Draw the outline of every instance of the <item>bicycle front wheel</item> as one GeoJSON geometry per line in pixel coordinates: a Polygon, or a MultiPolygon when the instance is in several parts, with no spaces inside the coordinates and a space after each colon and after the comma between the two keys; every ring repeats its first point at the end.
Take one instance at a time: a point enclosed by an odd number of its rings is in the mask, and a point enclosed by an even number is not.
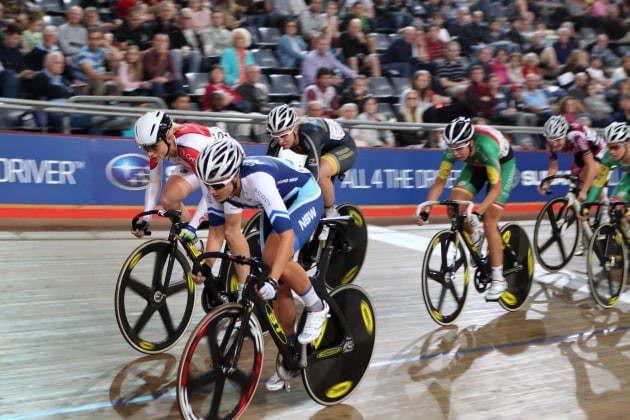
{"type": "MultiPolygon", "coordinates": [[[[360,287],[353,285],[342,285],[332,291],[330,295],[339,307],[352,334],[353,346],[350,351],[345,352],[338,346],[344,341],[344,330],[334,315],[326,321],[321,336],[310,345],[313,352],[321,351],[318,358],[311,354],[309,358],[309,365],[303,371],[302,377],[306,391],[313,400],[323,405],[330,405],[337,404],[348,398],[361,382],[369,366],[374,347],[376,328],[374,309],[369,297],[360,287]]],[[[303,325],[306,316],[304,312],[299,325],[303,325]]]]}
{"type": "Polygon", "coordinates": [[[227,304],[216,308],[205,316],[196,327],[185,346],[179,366],[177,380],[177,397],[181,416],[186,419],[229,419],[238,418],[245,410],[255,392],[262,371],[263,359],[263,336],[256,316],[250,315],[248,325],[242,325],[243,306],[239,304],[227,304]]]}
{"type": "Polygon", "coordinates": [[[570,205],[567,197],[556,197],[545,204],[537,217],[534,230],[534,253],[537,260],[542,267],[548,271],[555,272],[561,269],[568,264],[575,252],[578,242],[580,231],[580,221],[573,206],[570,205]]]}
{"type": "Polygon", "coordinates": [[[612,224],[603,224],[596,229],[589,243],[588,250],[588,261],[587,265],[589,286],[592,297],[602,308],[609,308],[615,305],[625,286],[627,275],[627,252],[624,238],[621,232],[612,224]]]}
{"type": "Polygon", "coordinates": [[[450,230],[439,231],[432,239],[424,256],[422,271],[422,289],[425,305],[432,319],[440,325],[448,325],[455,322],[463,309],[466,300],[469,280],[468,264],[463,245],[457,238],[457,233],[450,230]]]}
{"type": "Polygon", "coordinates": [[[524,305],[529,295],[533,279],[534,267],[534,259],[531,245],[528,237],[524,229],[518,225],[513,223],[508,223],[502,227],[500,231],[504,245],[503,250],[504,255],[503,270],[504,276],[507,282],[507,290],[503,293],[499,302],[504,309],[511,311],[517,310],[524,305]]]}
{"type": "Polygon", "coordinates": [[[155,354],[167,351],[177,343],[186,331],[193,314],[195,291],[194,283],[190,275],[190,262],[180,249],[176,247],[175,254],[171,256],[172,244],[166,240],[151,240],[142,244],[132,252],[123,265],[119,274],[115,291],[115,310],[117,323],[124,338],[134,349],[147,354],[155,354]],[[172,268],[169,268],[169,261],[172,257],[172,268]]]}

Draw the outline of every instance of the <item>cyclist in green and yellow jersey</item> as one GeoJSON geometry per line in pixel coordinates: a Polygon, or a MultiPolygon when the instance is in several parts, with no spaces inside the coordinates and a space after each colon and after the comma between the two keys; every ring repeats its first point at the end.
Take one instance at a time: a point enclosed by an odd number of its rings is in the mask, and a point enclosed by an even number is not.
{"type": "MultiPolygon", "coordinates": [[[[612,193],[611,201],[623,201],[630,202],[630,149],[628,140],[630,131],[625,123],[621,122],[613,122],[604,129],[604,140],[607,145],[607,149],[602,158],[598,175],[588,193],[587,201],[590,202],[598,200],[601,191],[606,184],[611,169],[618,168],[624,173],[622,177],[612,193]]],[[[588,209],[584,209],[583,214],[588,214],[588,209]]]]}
{"type": "MultiPolygon", "coordinates": [[[[431,201],[439,199],[455,162],[461,160],[464,164],[448,199],[457,200],[472,200],[481,190],[487,182],[489,185],[486,197],[476,208],[477,213],[483,217],[483,230],[488,242],[489,257],[492,269],[492,283],[485,297],[487,301],[498,301],[506,288],[506,282],[503,276],[503,256],[502,241],[498,226],[505,204],[513,187],[515,176],[515,157],[508,141],[498,130],[486,125],[473,125],[469,118],[459,117],[452,121],[445,127],[442,137],[447,147],[443,155],[438,178],[428,192],[427,200],[431,201]]],[[[481,236],[468,221],[466,230],[477,247],[481,244],[481,236]]],[[[428,207],[415,221],[420,225],[428,219],[428,207]]]]}

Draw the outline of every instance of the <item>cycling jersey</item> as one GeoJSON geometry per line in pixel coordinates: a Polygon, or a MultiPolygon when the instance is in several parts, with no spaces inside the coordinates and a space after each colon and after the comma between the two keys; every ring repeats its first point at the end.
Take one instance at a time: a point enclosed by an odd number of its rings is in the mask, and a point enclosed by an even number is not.
{"type": "MultiPolygon", "coordinates": [[[[566,141],[564,147],[559,151],[563,153],[574,153],[574,160],[571,169],[572,174],[577,175],[584,165],[584,156],[592,154],[597,161],[601,160],[606,149],[603,139],[587,127],[582,126],[578,124],[571,124],[569,131],[566,136],[566,141]]],[[[549,160],[558,160],[557,152],[553,151],[548,141],[547,148],[549,160]]]]}
{"type": "MultiPolygon", "coordinates": [[[[193,191],[197,190],[201,185],[196,173],[196,160],[199,154],[208,143],[216,139],[229,137],[229,134],[216,127],[209,128],[198,124],[191,123],[182,124],[174,133],[177,156],[175,157],[168,156],[164,159],[176,165],[171,176],[178,176],[182,178],[191,186],[193,191]]],[[[163,182],[164,170],[164,162],[151,158],[149,164],[149,183],[146,190],[145,197],[145,211],[153,210],[156,207],[159,200],[163,182]]],[[[206,194],[202,194],[202,198],[199,204],[204,209],[208,207],[206,200],[206,194]]],[[[198,225],[195,220],[192,225],[198,225]]]]}
{"type": "MultiPolygon", "coordinates": [[[[472,199],[483,187],[486,181],[491,185],[501,183],[502,191],[494,204],[503,208],[514,184],[515,172],[515,157],[508,141],[499,131],[489,126],[481,125],[474,125],[475,132],[473,136],[475,151],[474,155],[470,156],[464,161],[464,165],[455,183],[455,188],[467,191],[472,199]]],[[[443,154],[438,176],[442,180],[447,180],[454,164],[457,161],[448,147],[443,154]]]]}
{"type": "Polygon", "coordinates": [[[297,167],[292,161],[266,156],[245,157],[240,170],[241,190],[239,196],[230,196],[228,201],[237,207],[246,208],[258,208],[263,209],[264,215],[261,231],[261,239],[264,244],[264,239],[271,233],[281,233],[293,229],[295,236],[294,251],[300,249],[309,239],[319,222],[323,208],[323,199],[320,189],[312,175],[306,168],[297,167]]]}
{"type": "Polygon", "coordinates": [[[630,164],[624,164],[622,161],[613,159],[608,150],[606,150],[602,159],[598,176],[591,187],[588,194],[587,202],[592,202],[597,201],[601,190],[607,183],[609,175],[611,169],[616,168],[620,168],[624,173],[622,177],[612,193],[611,199],[615,201],[630,201],[630,164]]]}
{"type": "MultiPolygon", "coordinates": [[[[297,154],[306,155],[305,167],[312,173],[316,180],[319,179],[320,160],[327,160],[333,169],[333,175],[340,174],[352,168],[356,159],[356,146],[354,140],[346,133],[338,122],[330,119],[305,117],[300,119],[297,124],[298,130],[298,135],[293,145],[290,149],[297,154]]],[[[266,155],[277,157],[281,148],[276,140],[271,140],[266,155]]]]}

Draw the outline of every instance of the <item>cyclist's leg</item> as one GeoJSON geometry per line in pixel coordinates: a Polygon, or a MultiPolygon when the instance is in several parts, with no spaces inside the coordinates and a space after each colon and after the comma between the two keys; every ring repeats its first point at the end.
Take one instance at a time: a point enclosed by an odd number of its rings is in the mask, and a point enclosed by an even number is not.
{"type": "MultiPolygon", "coordinates": [[[[479,168],[466,164],[464,164],[457,179],[456,180],[450,194],[449,199],[454,200],[473,200],[485,183],[485,176],[483,172],[480,172],[485,168],[479,168]]],[[[473,235],[473,228],[468,220],[466,220],[464,228],[469,235],[473,235]]],[[[448,206],[449,217],[452,217],[452,208],[448,206]]],[[[459,212],[464,212],[466,208],[461,208],[459,212]]]]}
{"type": "Polygon", "coordinates": [[[199,187],[199,182],[195,174],[191,171],[181,166],[178,166],[169,178],[163,190],[161,197],[161,203],[163,208],[169,210],[182,210],[182,221],[187,222],[191,221],[191,214],[183,203],[183,200],[192,193],[195,189],[199,187]]]}
{"type": "MultiPolygon", "coordinates": [[[[225,238],[227,242],[231,253],[235,255],[240,255],[250,257],[250,250],[246,239],[241,229],[241,221],[242,209],[236,207],[229,203],[223,203],[223,205],[225,216],[225,238]]],[[[251,268],[246,265],[236,264],[236,270],[240,285],[244,285],[251,268]]]]}

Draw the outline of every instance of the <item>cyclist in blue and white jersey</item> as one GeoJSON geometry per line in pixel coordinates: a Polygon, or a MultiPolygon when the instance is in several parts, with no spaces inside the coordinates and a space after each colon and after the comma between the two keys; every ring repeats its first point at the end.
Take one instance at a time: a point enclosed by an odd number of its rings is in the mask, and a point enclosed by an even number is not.
{"type": "MultiPolygon", "coordinates": [[[[269,275],[259,292],[265,300],[274,300],[274,307],[278,320],[290,341],[295,337],[296,312],[291,290],[295,291],[304,302],[307,313],[305,325],[297,340],[300,344],[308,344],[319,337],[329,310],[327,303],[319,298],[303,268],[293,259],[293,255],[307,242],[319,223],[323,207],[322,193],[316,181],[307,169],[297,167],[290,161],[267,156],[245,157],[238,143],[231,139],[222,139],[209,144],[199,155],[196,165],[201,180],[207,187],[212,200],[220,203],[227,202],[239,207],[262,209],[261,240],[263,261],[271,267],[269,275]]],[[[284,381],[276,373],[267,383],[267,390],[280,390],[284,385],[284,381]]],[[[208,220],[212,226],[216,221],[216,216],[210,211],[208,220]]]]}

